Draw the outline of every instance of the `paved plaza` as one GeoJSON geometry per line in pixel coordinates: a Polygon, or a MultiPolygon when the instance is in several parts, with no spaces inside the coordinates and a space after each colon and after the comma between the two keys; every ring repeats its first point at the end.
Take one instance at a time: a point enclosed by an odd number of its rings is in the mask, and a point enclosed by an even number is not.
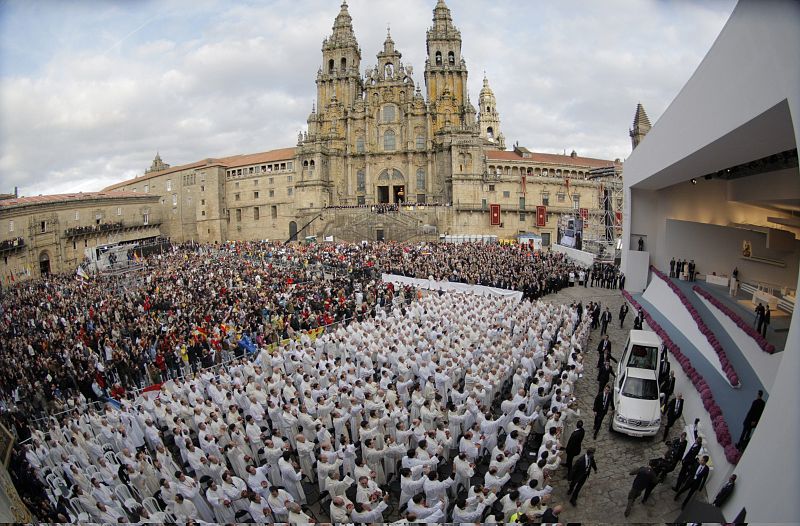
{"type": "MultiPolygon", "coordinates": [[[[550,484],[554,487],[553,502],[562,504],[565,509],[561,516],[562,522],[603,523],[643,523],[670,522],[678,516],[683,495],[677,502],[673,501],[674,493],[671,489],[681,465],[668,476],[665,482],[656,486],[646,504],[641,504],[641,496],[636,502],[629,517],[623,515],[633,477],[629,474],[631,470],[647,464],[650,459],[661,457],[666,449],[662,439],[663,432],[652,438],[636,438],[609,431],[610,413],[606,418],[596,441],[592,439],[593,414],[592,405],[597,392],[596,348],[601,337],[598,329],[593,331],[585,358],[585,371],[583,380],[577,384],[576,390],[581,416],[588,432],[582,446],[596,448],[595,457],[599,472],[593,472],[580,492],[577,507],[571,507],[567,493],[568,485],[565,468],[550,480],[550,484]]],[[[608,329],[613,357],[619,359],[629,331],[633,328],[634,310],[629,311],[623,329],[619,327],[618,312],[624,300],[619,290],[576,286],[546,297],[546,301],[561,303],[600,301],[604,310],[607,305],[615,317],[608,329]]],[[[682,418],[676,424],[669,435],[672,439],[684,426],[682,418]]],[[[695,494],[705,500],[705,491],[695,494]]]]}

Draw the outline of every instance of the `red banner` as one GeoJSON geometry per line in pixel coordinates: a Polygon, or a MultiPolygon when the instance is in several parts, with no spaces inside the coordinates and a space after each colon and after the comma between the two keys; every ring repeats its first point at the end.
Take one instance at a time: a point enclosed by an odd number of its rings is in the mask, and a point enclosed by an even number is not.
{"type": "Polygon", "coordinates": [[[546,206],[537,206],[536,208],[537,226],[541,227],[546,225],[547,215],[546,206]]]}
{"type": "Polygon", "coordinates": [[[589,219],[588,218],[588,208],[581,208],[579,209],[580,215],[580,217],[585,220],[589,219]]]}
{"type": "Polygon", "coordinates": [[[500,209],[500,204],[490,204],[490,224],[493,226],[498,226],[501,224],[500,209]]]}
{"type": "Polygon", "coordinates": [[[617,225],[621,225],[622,223],[622,212],[619,212],[619,211],[615,213],[616,217],[616,223],[617,225]]]}

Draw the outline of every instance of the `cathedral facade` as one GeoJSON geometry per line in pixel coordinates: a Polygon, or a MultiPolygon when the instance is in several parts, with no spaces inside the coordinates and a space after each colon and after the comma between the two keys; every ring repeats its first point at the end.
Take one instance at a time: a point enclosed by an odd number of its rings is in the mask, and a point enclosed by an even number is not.
{"type": "Polygon", "coordinates": [[[494,95],[485,77],[475,109],[468,92],[468,68],[462,53],[461,35],[444,0],[438,0],[433,10],[433,22],[426,35],[427,56],[422,74],[424,85],[415,83],[413,66],[404,63],[389,32],[373,64],[365,67],[346,2],[342,4],[329,36],[323,40],[320,66],[316,77],[317,99],[295,147],[222,158],[211,158],[172,168],[158,157],[142,176],[106,188],[159,195],[163,233],[176,241],[210,242],[243,239],[300,239],[311,236],[357,241],[364,239],[436,239],[440,234],[494,235],[507,239],[529,231],[555,243],[560,216],[567,214],[586,217],[621,212],[623,204],[614,198],[609,210],[608,188],[621,184],[621,162],[577,156],[535,153],[519,145],[507,150],[494,95]],[[596,171],[605,171],[605,176],[596,178],[596,171]]]}

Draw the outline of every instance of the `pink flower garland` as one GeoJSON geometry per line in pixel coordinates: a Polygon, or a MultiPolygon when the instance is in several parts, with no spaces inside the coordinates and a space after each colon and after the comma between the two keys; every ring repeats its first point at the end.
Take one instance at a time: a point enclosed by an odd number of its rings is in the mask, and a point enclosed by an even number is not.
{"type": "Polygon", "coordinates": [[[749,324],[745,322],[742,318],[731,309],[707,291],[694,284],[693,291],[707,300],[718,309],[726,315],[741,329],[749,336],[754,339],[761,349],[769,354],[773,354],[776,350],[774,345],[770,343],[749,324]]]}
{"type": "Polygon", "coordinates": [[[652,272],[666,283],[678,297],[691,316],[700,331],[705,337],[718,356],[723,370],[730,384],[734,387],[738,387],[740,384],[739,378],[721,345],[711,329],[704,322],[695,308],[680,288],[676,285],[663,273],[651,265],[652,272]]]}
{"type": "Polygon", "coordinates": [[[671,339],[656,321],[641,306],[627,291],[623,290],[622,295],[636,309],[642,311],[645,320],[661,339],[665,346],[675,358],[700,395],[704,407],[710,416],[717,441],[724,449],[726,459],[732,464],[738,463],[741,455],[734,445],[728,426],[723,417],[721,409],[716,402],[710,387],[702,376],[691,364],[690,360],[671,339]]]}

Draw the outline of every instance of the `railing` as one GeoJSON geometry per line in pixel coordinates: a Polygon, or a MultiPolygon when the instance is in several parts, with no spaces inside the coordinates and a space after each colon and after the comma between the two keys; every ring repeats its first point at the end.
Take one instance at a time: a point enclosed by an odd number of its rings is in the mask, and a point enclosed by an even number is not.
{"type": "Polygon", "coordinates": [[[16,238],[10,239],[0,242],[0,252],[14,251],[25,247],[25,241],[21,236],[16,238]]]}
{"type": "Polygon", "coordinates": [[[147,224],[127,224],[120,222],[114,223],[103,223],[105,224],[69,228],[64,231],[64,235],[68,238],[92,235],[114,232],[145,227],[156,227],[160,226],[161,222],[150,222],[147,224]]]}

